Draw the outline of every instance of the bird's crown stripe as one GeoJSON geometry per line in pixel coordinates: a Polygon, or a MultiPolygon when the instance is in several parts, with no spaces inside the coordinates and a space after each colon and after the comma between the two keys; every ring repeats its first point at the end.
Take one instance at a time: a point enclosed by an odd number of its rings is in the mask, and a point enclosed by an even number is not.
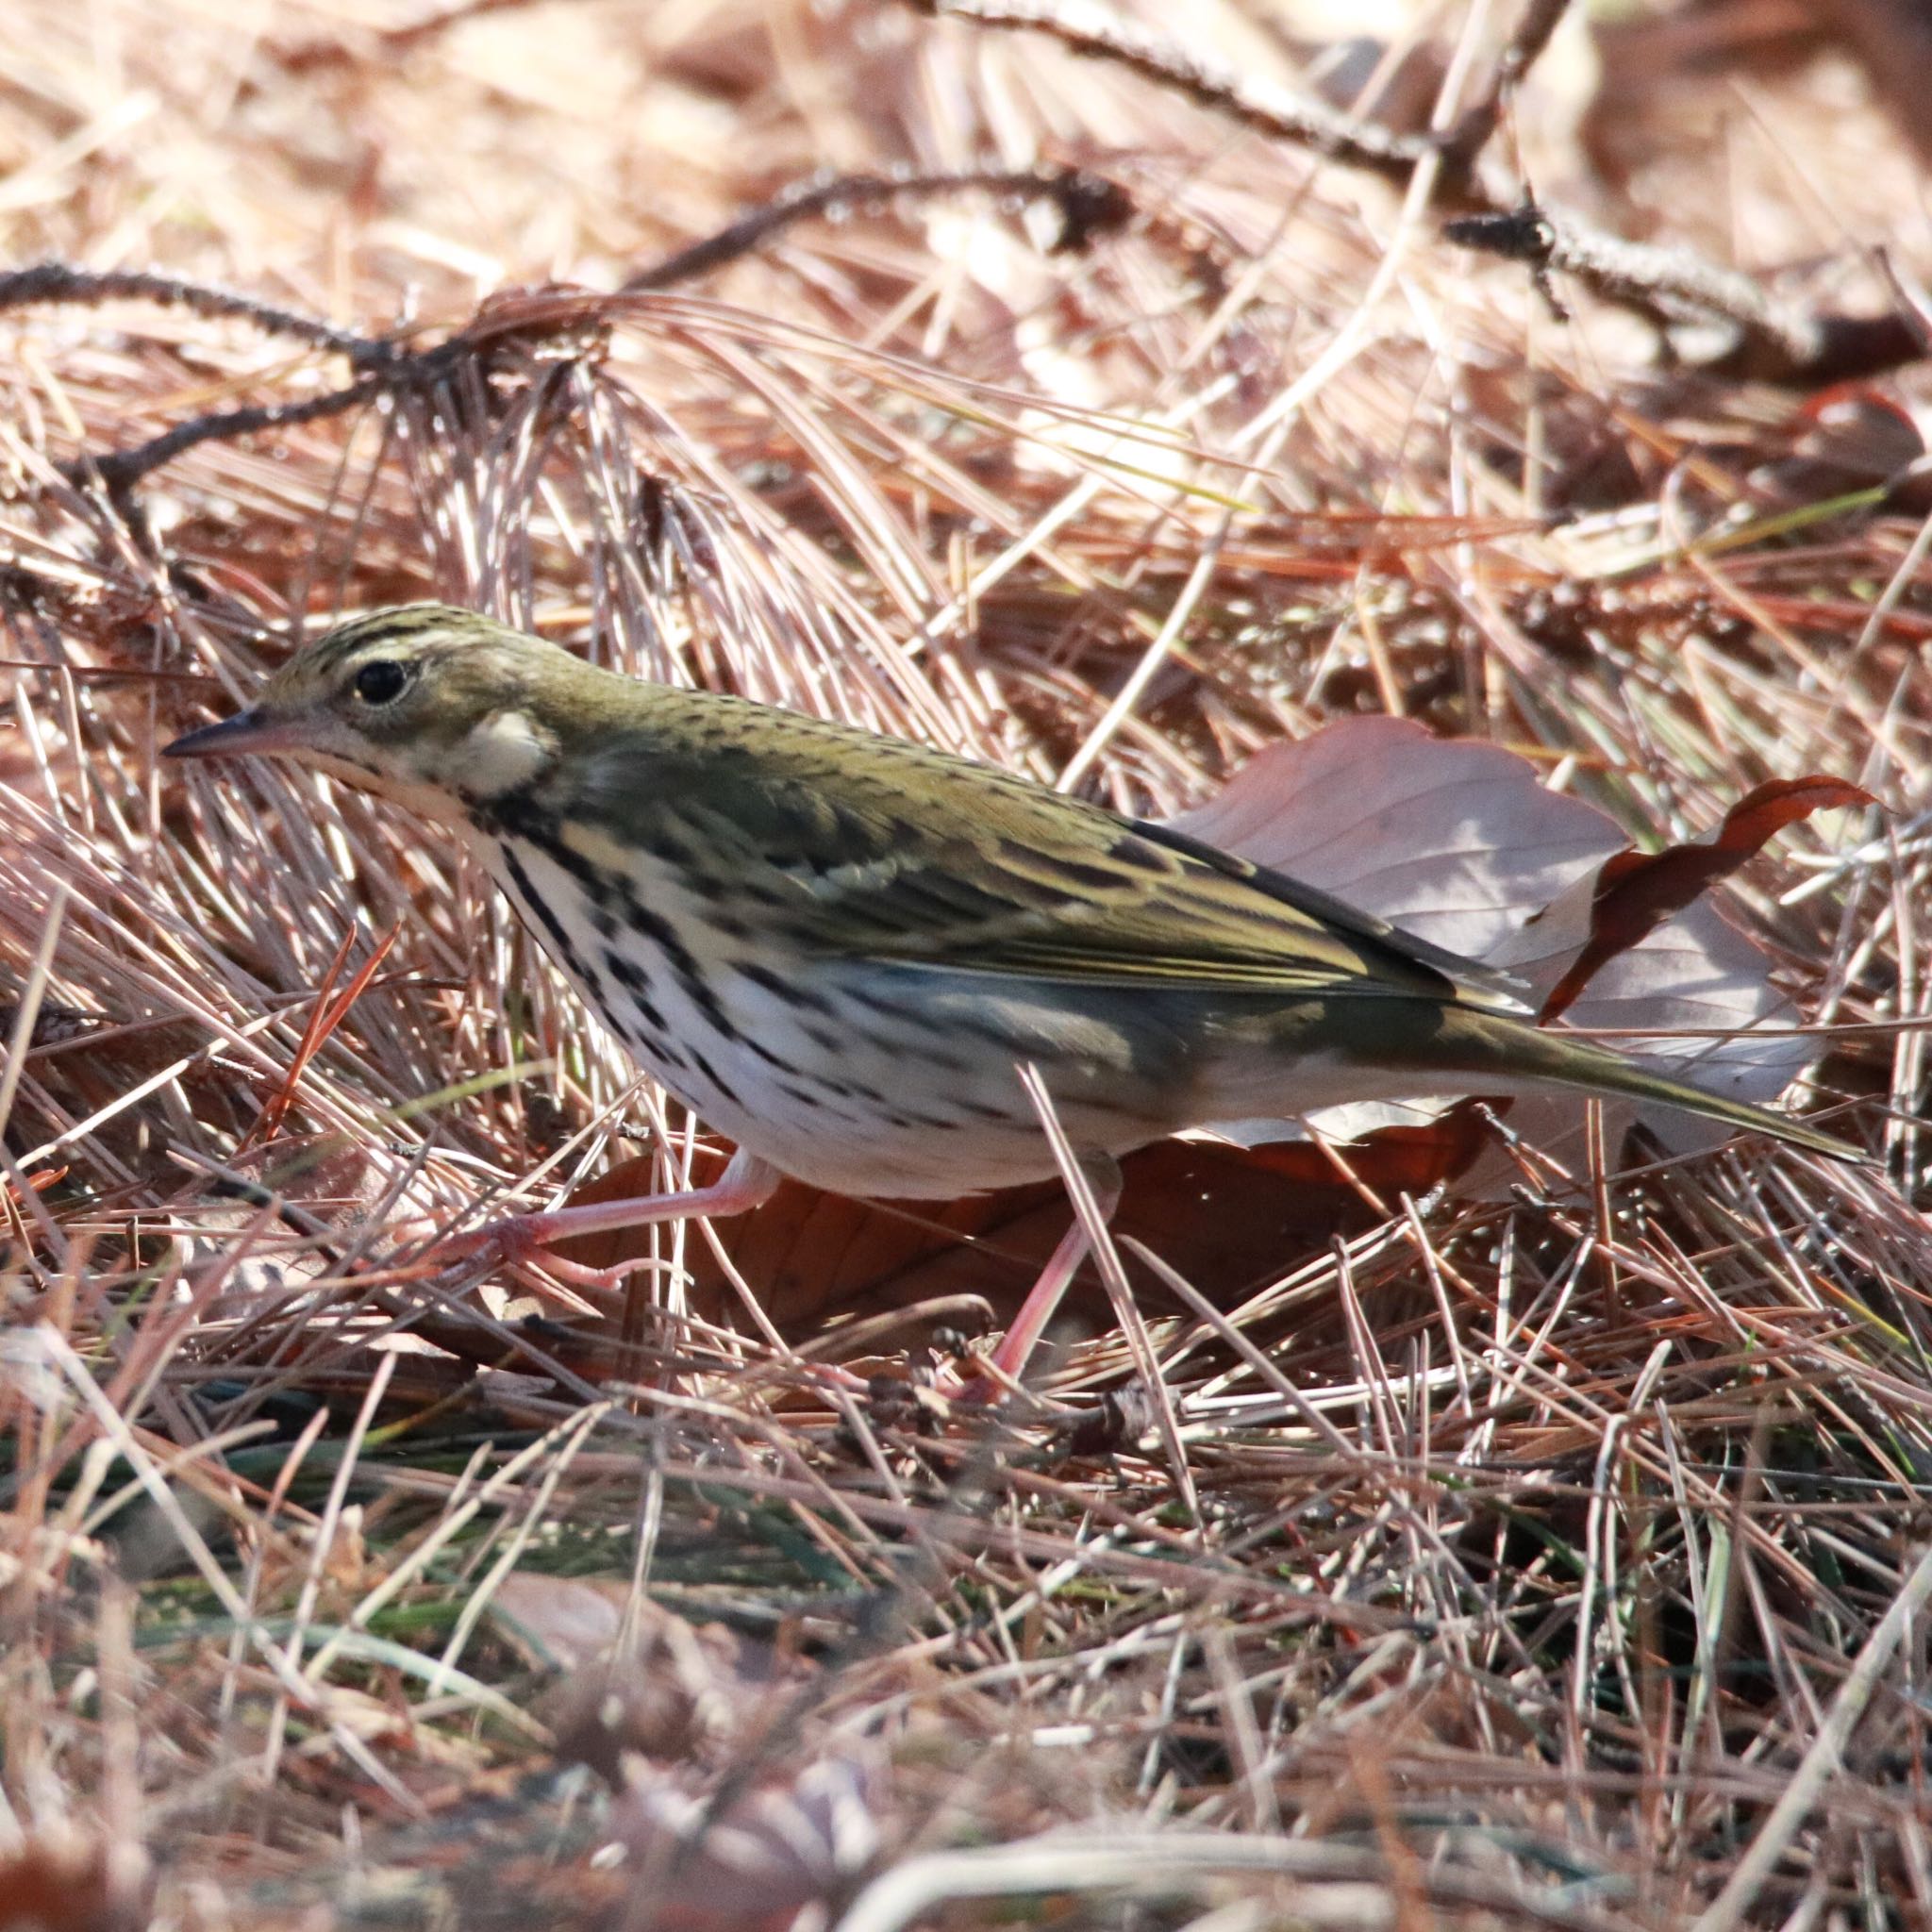
{"type": "Polygon", "coordinates": [[[334,629],[317,648],[317,658],[324,663],[334,663],[347,655],[375,643],[402,641],[450,627],[450,611],[440,606],[421,605],[378,611],[347,621],[334,629]]]}

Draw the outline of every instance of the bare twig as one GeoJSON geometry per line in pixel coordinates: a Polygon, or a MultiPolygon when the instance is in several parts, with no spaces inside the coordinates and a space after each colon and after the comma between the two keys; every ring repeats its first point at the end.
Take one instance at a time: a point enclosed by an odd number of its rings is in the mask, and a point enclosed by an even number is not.
{"type": "Polygon", "coordinates": [[[1450,160],[1437,182],[1435,204],[1445,214],[1471,219],[1445,229],[1450,239],[1569,275],[1607,301],[1631,309],[1661,326],[1681,319],[1686,308],[1729,325],[1740,340],[1712,367],[1804,388],[1871,373],[1923,354],[1925,340],[1912,318],[1897,313],[1864,318],[1816,311],[1774,301],[1752,276],[1704,261],[1690,251],[1631,243],[1548,208],[1536,211],[1535,249],[1525,255],[1521,210],[1475,177],[1474,161],[1492,132],[1507,92],[1541,49],[1564,10],[1555,0],[1533,0],[1491,88],[1444,141],[1399,133],[1214,68],[1155,36],[1068,0],[907,0],[919,10],[985,27],[1040,32],[1081,55],[1123,67],[1241,125],[1402,186],[1426,158],[1450,160]]]}
{"type": "Polygon", "coordinates": [[[1143,30],[1078,0],[906,0],[917,11],[982,27],[1042,33],[1076,54],[1125,69],[1273,139],[1306,146],[1330,158],[1401,184],[1436,147],[1429,136],[1402,134],[1261,82],[1246,81],[1181,51],[1170,39],[1143,30]]]}
{"type": "Polygon", "coordinates": [[[1468,179],[1479,156],[1488,146],[1517,92],[1570,9],[1571,0],[1526,0],[1516,27],[1492,66],[1486,88],[1439,141],[1444,175],[1450,183],[1459,185],[1468,179]]]}
{"type": "Polygon", "coordinates": [[[1057,211],[1062,226],[1054,245],[1057,252],[1079,252],[1099,235],[1116,230],[1131,218],[1134,204],[1124,188],[1088,169],[1054,168],[1018,171],[979,170],[940,175],[834,175],[793,184],[767,205],[750,212],[718,233],[683,249],[632,276],[620,290],[626,294],[678,286],[741,258],[799,221],[857,212],[874,214],[900,203],[911,204],[970,193],[989,194],[1016,204],[1045,202],[1057,211]]]}
{"type": "Polygon", "coordinates": [[[111,300],[142,300],[167,308],[178,308],[208,320],[244,320],[268,334],[289,336],[316,348],[343,355],[358,365],[387,361],[396,353],[394,344],[334,327],[319,320],[241,292],[153,273],[82,270],[60,262],[47,262],[0,275],[0,312],[17,308],[71,304],[93,307],[111,300]]]}

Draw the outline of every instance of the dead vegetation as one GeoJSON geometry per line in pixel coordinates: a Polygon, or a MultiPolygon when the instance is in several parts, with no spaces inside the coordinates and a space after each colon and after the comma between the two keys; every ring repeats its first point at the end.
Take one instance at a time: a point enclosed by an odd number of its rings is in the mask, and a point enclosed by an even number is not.
{"type": "Polygon", "coordinates": [[[16,0],[0,105],[0,231],[19,274],[0,283],[0,596],[9,702],[0,758],[7,1329],[0,1336],[0,1925],[957,1926],[1876,1925],[1932,1918],[1924,1707],[1932,1425],[1923,1179],[1928,572],[1916,312],[1924,178],[1852,38],[1747,3],[1656,8],[1592,42],[1560,8],[1413,20],[1366,66],[1318,12],[1191,5],[1185,56],[1124,57],[1166,10],[992,8],[941,21],[868,5],[475,5],[435,16],[328,1],[237,24],[227,8],[83,9],[16,0]],[[480,878],[392,812],[266,768],[211,782],[158,769],[156,743],[242,695],[297,631],[347,606],[431,594],[495,608],[629,665],[947,743],[1148,812],[1196,807],[1260,747],[1368,712],[1514,749],[1647,846],[1710,832],[1754,786],[1827,774],[1888,808],[1793,824],[1723,892],[1819,1032],[1809,1101],[1880,1154],[1870,1174],[1753,1146],[1683,1158],[1600,1134],[1559,1169],[1524,1141],[1487,1191],[1444,1191],[1445,1135],[1362,1152],[1155,1150],[1120,1224],[1146,1334],[1100,1316],[1039,1393],[993,1416],[944,1412],[916,1373],[1015,1286],[1061,1209],[1045,1198],[891,1217],[793,1195],[741,1230],[675,1230],[611,1323],[415,1267],[421,1233],[607,1174],[673,1179],[715,1157],[575,1012],[480,878]],[[1509,213],[1527,168],[1533,213],[1722,267],[1778,325],[1602,282],[1530,223],[1524,262],[1456,247],[1436,215],[1509,213]],[[1307,75],[1366,90],[1352,135],[1400,162],[1257,122],[1307,75]],[[879,1368],[869,1400],[827,1396],[807,1361],[828,1354],[879,1368]],[[1165,1417],[1133,1370],[1140,1347],[1161,1359],[1165,1417]]]}

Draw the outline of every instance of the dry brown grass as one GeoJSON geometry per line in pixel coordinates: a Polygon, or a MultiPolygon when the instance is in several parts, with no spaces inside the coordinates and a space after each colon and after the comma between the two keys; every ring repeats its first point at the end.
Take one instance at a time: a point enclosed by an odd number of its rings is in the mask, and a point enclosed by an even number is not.
{"type": "MultiPolygon", "coordinates": [[[[1885,1177],[1740,1151],[1493,1206],[1424,1202],[1146,1307],[1181,1450],[1097,1395],[1133,1384],[1117,1333],[1073,1352],[1042,1413],[936,1424],[913,1404],[832,1402],[753,1320],[677,1326],[675,1269],[614,1350],[412,1272],[402,1226],[477,1215],[504,1189],[545,1196],[642,1149],[680,1171],[690,1131],[578,1016],[478,877],[391,813],[272,770],[208,781],[158,769],[156,743],[244,692],[290,634],[348,605],[432,593],[583,637],[622,663],[950,743],[1144,810],[1191,803],[1259,744],[1365,708],[1520,746],[1645,837],[1694,833],[1760,779],[1833,771],[1880,793],[1891,817],[1796,828],[1732,897],[1824,1021],[1918,1021],[1927,988],[1927,529],[1865,448],[1824,453],[1788,393],[1653,370],[1632,323],[1586,301],[1559,324],[1517,270],[1453,252],[1391,192],[1102,64],[870,5],[482,6],[412,32],[383,6],[81,8],[12,0],[0,116],[5,254],[220,282],[375,340],[405,318],[466,352],[348,412],[191,448],[116,501],[66,465],[221,408],[302,403],[353,374],[313,333],[125,299],[4,314],[0,584],[11,718],[0,744],[8,1327],[0,1341],[0,1924],[157,1924],[770,1925],[1165,1924],[1877,1924],[1932,1918],[1924,1712],[1932,1424],[1920,1033],[1883,1025],[1828,1041],[1816,1090],[1884,1154],[1885,1177]],[[1055,256],[1051,211],[963,192],[851,209],[675,291],[594,296],[816,169],[1019,170],[1095,165],[1132,195],[1129,226],[1055,256]]],[[[1882,229],[1907,279],[1928,262],[1918,169],[1840,55],[1593,92],[1561,42],[1522,107],[1537,174],[1613,227],[1684,235],[1752,267],[1824,261],[1834,301],[1887,299],[1854,246],[1882,229]],[[1592,99],[1659,137],[1629,181],[1574,131],[1592,99]]],[[[1194,0],[1190,49],[1286,83],[1298,62],[1257,9],[1194,0]]]]}

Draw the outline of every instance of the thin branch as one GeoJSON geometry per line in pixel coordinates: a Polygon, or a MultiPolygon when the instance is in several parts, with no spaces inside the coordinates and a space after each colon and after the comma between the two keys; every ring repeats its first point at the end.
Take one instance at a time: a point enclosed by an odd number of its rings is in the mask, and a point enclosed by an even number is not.
{"type": "Polygon", "coordinates": [[[1805,387],[1873,373],[1920,357],[1927,343],[1915,319],[1897,313],[1857,318],[1777,303],[1754,277],[1704,260],[1688,250],[1632,243],[1549,208],[1535,212],[1548,238],[1539,253],[1526,257],[1517,227],[1524,216],[1513,200],[1474,178],[1474,164],[1513,87],[1547,41],[1562,10],[1555,0],[1532,0],[1490,89],[1463,121],[1443,139],[1405,135],[1215,68],[1146,33],[1062,0],[905,0],[918,11],[984,27],[1043,33],[1076,54],[1119,66],[1273,139],[1291,142],[1402,187],[1424,158],[1445,157],[1434,199],[1446,215],[1480,218],[1445,226],[1450,241],[1524,260],[1541,275],[1558,270],[1610,303],[1636,311],[1663,329],[1682,321],[1687,308],[1731,325],[1739,339],[1734,348],[1707,365],[1715,372],[1805,387]]]}
{"type": "Polygon", "coordinates": [[[935,18],[958,19],[977,26],[1044,33],[1076,54],[1124,68],[1269,137],[1309,147],[1328,157],[1400,184],[1437,146],[1429,136],[1399,133],[1377,123],[1350,117],[1312,98],[1295,95],[1265,82],[1244,81],[1180,51],[1172,42],[1099,12],[1050,0],[906,0],[915,10],[935,18]]]}
{"type": "MultiPolygon", "coordinates": [[[[381,394],[428,389],[455,375],[467,357],[501,343],[508,331],[528,340],[552,339],[581,327],[599,298],[595,295],[504,326],[505,303],[479,315],[467,328],[439,343],[412,350],[399,338],[367,337],[237,292],[175,277],[144,274],[97,273],[53,262],[0,275],[0,310],[54,304],[99,305],[118,299],[148,300],[210,319],[239,319],[347,358],[358,376],[347,385],[295,402],[257,405],[194,417],[128,449],[80,457],[61,466],[61,475],[76,485],[97,484],[131,521],[135,510],[127,493],[156,469],[202,443],[295,426],[353,411],[381,394]]],[[[1061,223],[1054,252],[1077,252],[1132,219],[1135,204],[1125,189],[1091,170],[1064,167],[1020,171],[975,171],[930,175],[831,175],[802,182],[724,229],[633,275],[617,292],[625,295],[659,291],[686,282],[743,256],[795,222],[854,210],[875,213],[896,201],[978,192],[1054,206],[1061,223]]]]}
{"type": "Polygon", "coordinates": [[[1527,0],[1523,14],[1491,70],[1488,86],[1439,142],[1444,175],[1453,181],[1466,181],[1481,153],[1489,144],[1525,76],[1544,51],[1570,7],[1570,0],[1527,0]]]}
{"type": "Polygon", "coordinates": [[[1052,247],[1057,254],[1083,251],[1096,236],[1124,226],[1135,210],[1127,191],[1104,176],[1078,168],[1045,168],[1022,171],[972,171],[933,175],[829,175],[803,180],[712,236],[685,248],[630,277],[618,291],[626,294],[662,290],[687,282],[752,252],[784,228],[808,218],[883,212],[896,203],[938,199],[967,192],[990,193],[1020,203],[1047,202],[1058,210],[1062,227],[1052,247]]]}
{"type": "MultiPolygon", "coordinates": [[[[426,391],[453,377],[472,358],[485,360],[513,340],[554,341],[582,328],[587,306],[576,303],[505,326],[506,303],[482,312],[461,331],[441,342],[412,352],[391,343],[356,338],[368,351],[358,357],[368,372],[348,385],[298,402],[254,406],[195,417],[130,448],[75,458],[60,466],[60,475],[78,486],[96,481],[124,510],[127,492],[154,470],[199,444],[318,421],[351,411],[382,394],[426,391]]],[[[602,340],[586,344],[592,354],[602,340]]]]}
{"type": "Polygon", "coordinates": [[[237,319],[250,322],[266,333],[291,337],[314,347],[345,356],[358,367],[392,360],[399,351],[395,342],[338,329],[321,320],[238,292],[173,276],[145,273],[88,271],[52,260],[0,275],[0,311],[25,307],[63,304],[92,306],[118,299],[146,300],[164,307],[183,308],[205,319],[237,319]]]}

